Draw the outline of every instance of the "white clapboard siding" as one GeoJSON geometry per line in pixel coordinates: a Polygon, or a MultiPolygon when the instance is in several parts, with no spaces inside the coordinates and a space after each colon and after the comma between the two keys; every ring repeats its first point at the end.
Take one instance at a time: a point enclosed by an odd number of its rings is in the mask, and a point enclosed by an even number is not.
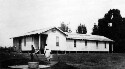
{"type": "Polygon", "coordinates": [[[106,45],[106,49],[105,46],[105,42],[100,42],[99,40],[98,45],[97,47],[96,42],[97,41],[87,41],[87,46],[85,46],[85,41],[83,40],[76,40],[76,47],[74,47],[74,40],[67,40],[67,51],[109,51],[109,43],[107,41],[106,45]]]}
{"type": "Polygon", "coordinates": [[[66,50],[66,36],[57,30],[54,32],[52,32],[51,30],[47,32],[44,34],[48,34],[47,41],[46,39],[47,46],[48,46],[53,50],[66,50]],[[59,37],[59,46],[56,46],[56,37],[59,37]]]}

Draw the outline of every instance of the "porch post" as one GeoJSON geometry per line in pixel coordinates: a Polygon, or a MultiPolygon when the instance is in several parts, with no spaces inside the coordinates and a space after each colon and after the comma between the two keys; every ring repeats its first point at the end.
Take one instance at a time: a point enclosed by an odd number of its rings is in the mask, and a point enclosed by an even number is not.
{"type": "Polygon", "coordinates": [[[112,54],[113,52],[113,42],[111,46],[112,46],[112,54]]]}
{"type": "Polygon", "coordinates": [[[39,54],[41,54],[40,48],[41,46],[41,34],[39,34],[39,54]]]}

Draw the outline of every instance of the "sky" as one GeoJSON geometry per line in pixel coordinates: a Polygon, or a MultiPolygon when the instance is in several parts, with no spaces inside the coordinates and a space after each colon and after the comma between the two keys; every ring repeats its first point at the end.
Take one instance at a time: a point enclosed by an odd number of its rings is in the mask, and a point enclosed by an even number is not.
{"type": "Polygon", "coordinates": [[[13,44],[13,43],[12,39],[9,39],[9,38],[23,34],[30,31],[44,28],[54,26],[59,27],[61,23],[62,22],[63,22],[69,26],[74,33],[77,28],[77,27],[80,23],[85,25],[86,26],[88,31],[87,34],[89,34],[93,31],[92,30],[94,23],[98,24],[98,19],[103,18],[105,13],[106,13],[111,9],[119,9],[121,12],[122,17],[125,17],[125,0],[0,0],[0,46],[12,46],[13,44]]]}

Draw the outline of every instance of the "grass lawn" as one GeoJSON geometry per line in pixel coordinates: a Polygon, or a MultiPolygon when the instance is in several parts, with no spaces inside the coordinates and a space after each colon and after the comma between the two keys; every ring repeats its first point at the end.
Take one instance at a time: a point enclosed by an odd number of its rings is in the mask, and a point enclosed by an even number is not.
{"type": "MultiPolygon", "coordinates": [[[[54,61],[59,62],[57,61],[65,62],[64,64],[66,63],[68,65],[73,66],[80,69],[125,69],[125,54],[123,53],[84,53],[78,54],[79,53],[75,54],[59,54],[61,55],[57,54],[59,55],[55,54],[53,56],[52,61],[54,61]]],[[[29,57],[26,55],[25,54],[11,53],[0,52],[0,68],[3,68],[12,65],[23,65],[27,64],[28,61],[30,61],[30,57],[29,57]]],[[[40,60],[35,60],[38,61],[41,63],[39,64],[48,64],[45,60],[45,59],[40,58],[40,54],[39,56],[40,60]]],[[[63,65],[61,62],[60,64],[56,64],[58,65],[62,64],[63,65]]],[[[52,67],[51,69],[53,69],[52,67]]]]}
{"type": "Polygon", "coordinates": [[[72,65],[78,68],[87,69],[125,69],[125,54],[123,53],[85,53],[81,54],[72,54],[58,55],[54,55],[54,56],[53,60],[56,61],[61,61],[65,62],[69,65],[72,65]]]}

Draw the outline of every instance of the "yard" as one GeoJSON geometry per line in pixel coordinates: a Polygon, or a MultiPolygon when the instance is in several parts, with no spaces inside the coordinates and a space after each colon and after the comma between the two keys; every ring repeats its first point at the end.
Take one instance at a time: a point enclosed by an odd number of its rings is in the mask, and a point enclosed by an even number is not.
{"type": "MultiPolygon", "coordinates": [[[[77,54],[73,53],[71,54],[57,54],[59,55],[55,54],[53,56],[53,60],[52,58],[51,62],[57,62],[59,61],[60,63],[54,65],[59,67],[63,66],[64,67],[66,65],[72,66],[79,69],[125,69],[125,54],[123,53],[81,53],[77,54]]],[[[29,60],[30,62],[30,58],[28,54],[11,53],[4,52],[0,52],[0,68],[7,68],[7,66],[16,65],[26,65],[29,60]]],[[[49,64],[49,61],[48,63],[43,55],[38,55],[38,58],[40,59],[35,58],[35,61],[39,61],[40,63],[41,64],[45,64],[43,65],[49,64]]],[[[53,65],[52,68],[49,69],[54,69],[56,68],[53,68],[53,65]]]]}
{"type": "MultiPolygon", "coordinates": [[[[58,55],[59,59],[55,61],[63,60],[63,62],[65,62],[70,65],[74,66],[81,69],[81,68],[84,69],[125,69],[125,54],[123,53],[86,53],[82,54],[70,54],[62,55],[58,55]]],[[[56,57],[57,57],[57,55],[53,55],[56,57]]]]}

